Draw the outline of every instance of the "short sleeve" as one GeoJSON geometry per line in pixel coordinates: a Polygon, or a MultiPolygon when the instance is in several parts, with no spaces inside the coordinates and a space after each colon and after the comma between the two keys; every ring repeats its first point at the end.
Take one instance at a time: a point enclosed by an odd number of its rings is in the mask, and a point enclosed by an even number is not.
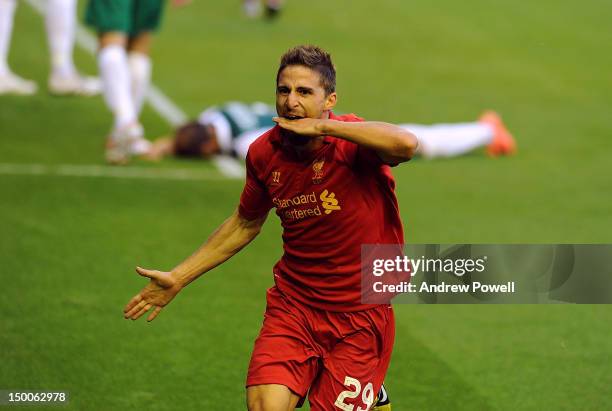
{"type": "MultiPolygon", "coordinates": [[[[361,168],[377,168],[385,164],[383,161],[374,150],[353,143],[349,143],[344,146],[347,158],[351,158],[355,165],[361,168]]],[[[332,115],[332,119],[348,122],[362,122],[366,120],[352,113],[340,116],[332,115]]]]}
{"type": "Polygon", "coordinates": [[[265,216],[272,207],[272,203],[267,192],[267,190],[264,184],[259,178],[251,160],[249,152],[246,158],[246,181],[240,198],[239,213],[242,217],[248,220],[254,220],[265,216]]]}

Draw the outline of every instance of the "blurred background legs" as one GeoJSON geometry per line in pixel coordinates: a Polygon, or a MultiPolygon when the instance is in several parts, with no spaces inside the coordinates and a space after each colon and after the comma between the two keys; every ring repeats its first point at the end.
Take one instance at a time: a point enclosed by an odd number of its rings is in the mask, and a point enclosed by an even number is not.
{"type": "Polygon", "coordinates": [[[17,4],[17,0],[0,0],[0,94],[32,95],[36,93],[38,88],[35,82],[22,78],[11,71],[8,62],[8,58],[13,27],[13,23],[15,11],[17,4]]]}
{"type": "Polygon", "coordinates": [[[73,52],[75,39],[77,4],[77,0],[48,0],[45,19],[47,36],[51,59],[51,70],[48,81],[49,93],[57,95],[79,95],[90,96],[99,94],[101,90],[101,84],[99,78],[83,76],[76,70],[73,60],[73,52]]]}
{"type": "Polygon", "coordinates": [[[266,18],[271,19],[278,17],[283,5],[283,0],[243,0],[243,9],[246,15],[251,18],[256,18],[262,15],[262,12],[266,18]]]}

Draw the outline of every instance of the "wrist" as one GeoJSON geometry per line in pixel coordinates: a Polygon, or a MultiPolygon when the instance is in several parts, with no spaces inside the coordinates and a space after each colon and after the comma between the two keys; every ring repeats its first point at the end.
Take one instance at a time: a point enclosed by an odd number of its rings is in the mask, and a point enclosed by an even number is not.
{"type": "Polygon", "coordinates": [[[176,269],[171,271],[170,275],[175,281],[175,285],[173,286],[180,290],[187,286],[189,284],[188,277],[185,273],[182,273],[176,269]]]}
{"type": "Polygon", "coordinates": [[[319,135],[323,136],[328,135],[332,135],[333,131],[333,124],[337,121],[328,119],[322,119],[317,125],[317,130],[319,135]]]}

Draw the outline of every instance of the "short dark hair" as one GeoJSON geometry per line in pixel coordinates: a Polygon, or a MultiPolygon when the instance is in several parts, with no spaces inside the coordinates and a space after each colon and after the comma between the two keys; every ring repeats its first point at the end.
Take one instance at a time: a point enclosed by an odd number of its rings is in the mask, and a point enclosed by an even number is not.
{"type": "Polygon", "coordinates": [[[309,45],[300,45],[290,49],[282,55],[277,75],[277,84],[281,73],[286,67],[294,65],[299,65],[307,67],[319,73],[321,84],[328,95],[335,91],[336,85],[336,72],[330,54],[317,46],[309,45]]]}
{"type": "Polygon", "coordinates": [[[192,121],[178,128],[175,133],[174,146],[174,151],[177,156],[188,157],[200,157],[202,154],[202,145],[208,142],[211,138],[211,137],[206,127],[196,121],[192,121]]]}

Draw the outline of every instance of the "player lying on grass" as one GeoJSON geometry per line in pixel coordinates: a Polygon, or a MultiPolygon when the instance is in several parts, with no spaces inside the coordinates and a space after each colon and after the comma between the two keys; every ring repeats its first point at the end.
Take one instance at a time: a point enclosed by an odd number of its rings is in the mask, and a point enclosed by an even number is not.
{"type": "Polygon", "coordinates": [[[247,375],[247,404],[250,411],[292,410],[308,397],[312,411],[349,410],[370,410],[382,385],[390,361],[395,333],[394,315],[390,304],[366,304],[361,301],[361,244],[404,244],[404,235],[390,167],[412,159],[418,145],[416,137],[404,128],[383,122],[366,122],[352,114],[339,116],[332,112],[337,100],[335,70],[329,54],[315,46],[299,46],[282,55],[276,79],[276,125],[250,145],[246,159],[246,181],[237,209],[196,252],[169,272],[137,268],[138,273],[151,280],[124,308],[125,318],[136,320],[151,310],[147,320],[151,321],[188,284],[230,258],[255,238],[261,230],[270,209],[275,208],[283,228],[283,255],[273,269],[275,284],[267,293],[267,307],[260,333],[255,343],[247,375]],[[290,200],[297,197],[306,199],[297,203],[290,200]]]}
{"type": "MultiPolygon", "coordinates": [[[[218,154],[232,155],[245,159],[250,144],[274,125],[272,119],[276,114],[276,109],[263,103],[246,104],[239,102],[229,102],[218,107],[214,107],[204,110],[197,119],[177,128],[171,137],[165,137],[154,141],[149,151],[143,157],[150,160],[158,160],[166,156],[173,155],[180,157],[205,158],[218,154]]],[[[480,147],[485,147],[490,156],[511,155],[516,151],[515,141],[498,114],[492,111],[483,112],[478,122],[464,123],[424,125],[404,124],[400,126],[414,133],[419,139],[419,148],[417,153],[426,158],[451,157],[462,155],[480,147]]]]}

